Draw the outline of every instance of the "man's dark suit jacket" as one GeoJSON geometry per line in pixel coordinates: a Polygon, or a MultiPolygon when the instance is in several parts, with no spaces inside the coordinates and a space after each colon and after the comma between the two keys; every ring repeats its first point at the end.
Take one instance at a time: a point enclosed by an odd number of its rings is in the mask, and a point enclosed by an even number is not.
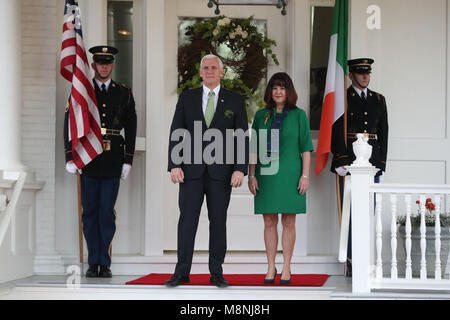
{"type": "MultiPolygon", "coordinates": [[[[248,169],[248,133],[239,143],[236,136],[234,139],[234,146],[227,146],[226,131],[228,128],[233,130],[240,129],[247,134],[248,122],[244,98],[240,95],[221,87],[219,93],[217,104],[213,119],[209,128],[207,128],[202,107],[203,86],[199,88],[190,90],[181,93],[178,101],[170,130],[169,145],[168,171],[174,168],[180,168],[183,170],[185,179],[196,179],[201,178],[206,170],[212,179],[223,180],[231,179],[231,176],[234,171],[242,171],[246,176],[248,169]],[[219,157],[215,163],[209,164],[205,163],[203,153],[206,147],[215,141],[203,141],[202,137],[194,136],[194,124],[196,120],[203,136],[207,129],[215,129],[221,132],[223,140],[223,148],[222,153],[223,157],[219,157]],[[184,143],[185,151],[190,151],[190,155],[186,155],[181,152],[179,154],[184,156],[182,163],[175,163],[171,156],[173,148],[180,143],[184,143]],[[172,141],[172,133],[178,129],[184,129],[186,134],[190,133],[190,149],[186,138],[178,140],[172,141]],[[195,144],[194,140],[201,141],[201,149],[202,155],[196,155],[194,158],[194,148],[195,144]],[[196,164],[193,161],[201,156],[200,162],[196,164]]],[[[208,151],[207,154],[217,155],[208,151]]]]}

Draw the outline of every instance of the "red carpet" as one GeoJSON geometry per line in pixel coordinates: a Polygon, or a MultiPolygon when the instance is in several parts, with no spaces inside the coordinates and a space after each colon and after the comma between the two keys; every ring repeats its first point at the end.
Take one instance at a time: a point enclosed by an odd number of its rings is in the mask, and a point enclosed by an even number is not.
{"type": "MultiPolygon", "coordinates": [[[[295,274],[291,275],[291,283],[288,285],[280,285],[279,282],[281,275],[278,274],[275,281],[275,284],[269,285],[263,283],[266,274],[229,274],[224,276],[228,281],[230,286],[311,286],[318,287],[323,285],[330,275],[323,274],[295,274]]],[[[127,282],[128,285],[163,285],[173,274],[161,274],[153,273],[132,281],[127,282]]],[[[209,282],[210,274],[190,274],[190,283],[183,285],[208,285],[215,286],[209,282]]]]}

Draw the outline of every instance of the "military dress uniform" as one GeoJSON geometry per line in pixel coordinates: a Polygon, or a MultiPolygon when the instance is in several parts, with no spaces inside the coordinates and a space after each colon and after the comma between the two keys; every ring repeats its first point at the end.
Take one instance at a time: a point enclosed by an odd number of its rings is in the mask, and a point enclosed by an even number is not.
{"type": "MultiPolygon", "coordinates": [[[[103,148],[103,152],[96,157],[82,169],[81,184],[83,215],[83,231],[88,248],[88,262],[90,267],[103,266],[109,267],[111,263],[111,245],[115,230],[115,214],[114,206],[117,198],[122,170],[124,164],[132,165],[135,147],[137,118],[136,120],[135,104],[131,89],[122,84],[110,81],[108,87],[101,88],[95,79],[93,81],[99,110],[103,148]],[[120,134],[124,128],[124,137],[120,134]]],[[[115,48],[103,46],[91,48],[89,52],[94,53],[94,61],[102,63],[112,63],[114,54],[118,52],[115,48]],[[96,55],[97,52],[102,53],[108,53],[105,55],[96,55]]],[[[72,145],[68,138],[68,125],[69,115],[68,108],[66,108],[64,130],[66,162],[72,160],[72,145]]]]}
{"type": "MultiPolygon", "coordinates": [[[[336,168],[351,165],[356,158],[353,149],[352,143],[357,139],[356,134],[361,133],[366,134],[368,138],[368,142],[372,147],[372,154],[369,160],[371,164],[380,170],[376,174],[374,182],[379,182],[379,178],[386,169],[386,164],[388,145],[388,118],[385,97],[381,94],[367,88],[367,93],[360,91],[351,85],[347,91],[347,112],[342,116],[333,124],[331,149],[333,156],[331,167],[331,171],[336,174],[336,178],[338,202],[338,207],[341,218],[342,215],[343,196],[345,177],[337,174],[336,168]],[[345,115],[347,122],[347,129],[344,133],[344,119],[345,115]]],[[[373,59],[363,58],[348,60],[349,71],[356,73],[370,73],[372,69],[371,66],[374,61],[373,59]]],[[[351,233],[350,231],[347,254],[348,256],[347,265],[347,274],[351,273],[351,233]]]]}
{"type": "Polygon", "coordinates": [[[344,116],[342,116],[333,124],[331,150],[333,154],[333,158],[331,167],[331,171],[336,173],[335,169],[342,166],[351,165],[356,158],[353,152],[352,143],[357,140],[356,133],[366,133],[369,139],[368,143],[373,146],[370,160],[371,164],[379,169],[376,176],[380,175],[385,171],[387,154],[388,140],[388,131],[387,110],[384,96],[374,91],[367,89],[367,98],[363,100],[351,85],[347,92],[347,99],[348,103],[347,112],[347,136],[345,140],[344,135],[344,116]]]}

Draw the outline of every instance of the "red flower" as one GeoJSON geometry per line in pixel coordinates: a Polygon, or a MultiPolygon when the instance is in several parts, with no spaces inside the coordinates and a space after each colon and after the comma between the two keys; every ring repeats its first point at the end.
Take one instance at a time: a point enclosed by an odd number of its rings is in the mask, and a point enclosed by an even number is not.
{"type": "Polygon", "coordinates": [[[427,198],[426,201],[426,203],[428,203],[432,201],[432,199],[431,198],[427,198]]]}
{"type": "Polygon", "coordinates": [[[418,200],[417,199],[416,204],[420,204],[420,201],[418,200]]]}
{"type": "Polygon", "coordinates": [[[434,204],[431,202],[427,202],[425,206],[426,208],[427,209],[431,211],[435,210],[435,204],[434,204]]]}

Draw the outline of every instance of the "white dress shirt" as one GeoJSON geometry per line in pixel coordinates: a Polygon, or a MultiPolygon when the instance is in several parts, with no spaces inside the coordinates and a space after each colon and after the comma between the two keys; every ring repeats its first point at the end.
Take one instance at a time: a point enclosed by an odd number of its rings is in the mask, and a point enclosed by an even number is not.
{"type": "Polygon", "coordinates": [[[361,92],[363,92],[364,91],[366,99],[367,99],[367,88],[364,88],[364,90],[360,90],[360,89],[355,87],[355,86],[352,85],[353,89],[356,91],[360,98],[361,96],[361,92]]]}
{"type": "MultiPolygon", "coordinates": [[[[203,84],[203,88],[202,105],[203,113],[205,116],[207,104],[209,96],[209,92],[212,90],[210,89],[204,85],[203,84]]],[[[216,110],[218,99],[218,97],[220,89],[220,85],[217,86],[217,87],[213,89],[213,90],[215,94],[214,107],[214,111],[216,110]]]]}
{"type": "Polygon", "coordinates": [[[97,84],[101,91],[102,88],[102,84],[104,83],[106,88],[106,91],[108,91],[110,83],[111,83],[111,79],[108,79],[106,82],[101,82],[100,80],[96,79],[95,80],[97,84]]]}

